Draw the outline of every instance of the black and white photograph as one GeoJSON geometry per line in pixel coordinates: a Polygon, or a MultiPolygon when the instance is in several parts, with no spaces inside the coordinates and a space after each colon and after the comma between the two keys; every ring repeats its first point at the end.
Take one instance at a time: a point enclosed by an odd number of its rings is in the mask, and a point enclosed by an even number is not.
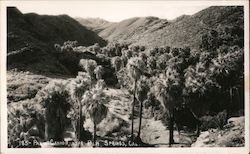
{"type": "Polygon", "coordinates": [[[138,149],[164,149],[163,153],[173,149],[204,149],[228,148],[241,149],[243,153],[249,153],[249,30],[249,1],[241,0],[231,3],[211,1],[155,1],[43,1],[6,1],[1,7],[1,17],[5,16],[5,24],[1,22],[1,47],[1,71],[1,146],[7,150],[24,149],[75,149],[79,150],[90,149],[99,150],[104,149],[138,149]]]}

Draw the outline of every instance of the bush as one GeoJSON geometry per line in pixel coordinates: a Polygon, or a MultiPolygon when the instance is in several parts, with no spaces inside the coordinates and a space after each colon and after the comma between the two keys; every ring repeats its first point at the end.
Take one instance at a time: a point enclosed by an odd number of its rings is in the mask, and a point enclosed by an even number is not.
{"type": "Polygon", "coordinates": [[[212,128],[222,129],[223,127],[227,122],[227,113],[224,109],[224,111],[218,113],[217,115],[213,116],[209,115],[201,117],[200,119],[202,124],[201,123],[201,127],[200,129],[204,131],[212,128]]]}

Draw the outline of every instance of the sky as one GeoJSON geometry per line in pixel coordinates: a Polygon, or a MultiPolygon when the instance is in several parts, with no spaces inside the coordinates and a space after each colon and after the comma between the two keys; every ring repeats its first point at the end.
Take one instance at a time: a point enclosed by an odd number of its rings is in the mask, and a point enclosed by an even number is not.
{"type": "Polygon", "coordinates": [[[72,17],[77,17],[90,18],[88,17],[101,18],[110,21],[114,22],[118,22],[125,19],[133,17],[137,17],[154,16],[170,20],[174,19],[184,14],[187,15],[191,15],[205,8],[209,7],[209,5],[203,5],[205,4],[199,5],[195,4],[178,2],[160,1],[104,1],[106,2],[100,1],[54,1],[50,2],[46,1],[40,1],[39,3],[33,2],[28,1],[28,3],[24,3],[25,1],[21,3],[16,3],[17,8],[24,13],[36,12],[34,13],[52,15],[66,14],[72,17]]]}

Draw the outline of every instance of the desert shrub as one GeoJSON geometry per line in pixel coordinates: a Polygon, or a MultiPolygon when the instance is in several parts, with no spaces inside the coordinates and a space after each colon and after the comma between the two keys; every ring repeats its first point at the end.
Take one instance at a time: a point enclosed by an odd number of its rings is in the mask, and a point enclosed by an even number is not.
{"type": "Polygon", "coordinates": [[[233,133],[230,135],[229,133],[224,140],[220,140],[218,144],[221,146],[230,147],[240,147],[244,146],[245,142],[244,134],[242,132],[240,133],[233,133]]]}
{"type": "Polygon", "coordinates": [[[224,111],[220,112],[216,115],[212,116],[210,115],[204,116],[200,118],[202,124],[201,125],[201,130],[207,130],[213,128],[215,128],[222,129],[223,127],[227,122],[227,113],[224,109],[224,111]]]}
{"type": "Polygon", "coordinates": [[[17,70],[10,71],[12,72],[8,74],[7,89],[7,93],[8,103],[12,102],[16,102],[28,99],[30,99],[34,98],[36,94],[41,88],[47,84],[48,80],[47,78],[39,75],[30,74],[29,72],[18,72],[17,70]]]}
{"type": "Polygon", "coordinates": [[[39,89],[41,89],[41,86],[39,84],[35,85],[27,84],[23,84],[19,85],[15,84],[8,84],[8,100],[10,101],[17,102],[22,100],[34,98],[39,89]]]}
{"type": "Polygon", "coordinates": [[[208,130],[210,128],[215,128],[216,127],[214,121],[213,120],[213,116],[207,115],[208,116],[204,116],[200,118],[201,122],[202,122],[201,129],[202,130],[208,130]]]}

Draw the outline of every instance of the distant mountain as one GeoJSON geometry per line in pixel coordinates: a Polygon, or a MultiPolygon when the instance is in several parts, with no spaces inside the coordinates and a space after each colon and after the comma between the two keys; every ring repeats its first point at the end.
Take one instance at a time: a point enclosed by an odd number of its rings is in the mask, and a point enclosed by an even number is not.
{"type": "Polygon", "coordinates": [[[156,31],[170,24],[168,21],[168,20],[161,19],[154,17],[146,17],[138,18],[140,17],[137,17],[125,20],[124,20],[116,24],[112,24],[112,25],[106,28],[98,33],[99,35],[100,36],[110,41],[118,40],[119,41],[130,41],[132,42],[141,40],[146,34],[154,33],[156,31]]]}
{"type": "Polygon", "coordinates": [[[26,70],[38,72],[50,73],[69,74],[70,70],[67,70],[56,58],[53,54],[54,46],[55,43],[61,44],[66,41],[70,40],[74,41],[74,40],[78,41],[78,44],[84,46],[89,46],[98,43],[102,46],[106,45],[106,41],[101,38],[94,32],[90,30],[83,26],[74,19],[66,15],[53,16],[43,15],[38,15],[33,13],[23,14],[15,7],[7,7],[7,49],[8,55],[7,59],[8,65],[8,69],[17,68],[22,70],[26,70]]]}
{"type": "Polygon", "coordinates": [[[100,18],[86,18],[76,17],[75,19],[81,24],[85,26],[89,29],[98,33],[99,32],[115,23],[114,22],[110,22],[100,18]]]}
{"type": "MultiPolygon", "coordinates": [[[[198,48],[202,35],[212,29],[216,29],[218,25],[222,26],[239,26],[243,28],[244,23],[244,12],[242,6],[212,6],[197,13],[193,15],[184,15],[177,18],[173,20],[169,21],[165,19],[160,19],[156,17],[140,17],[128,19],[124,20],[120,22],[111,24],[98,31],[98,35],[105,39],[109,41],[118,41],[122,42],[125,41],[134,44],[149,46],[160,46],[165,45],[173,47],[178,47],[189,46],[193,48],[198,48]]],[[[84,22],[79,22],[82,24],[88,26],[92,26],[84,24],[84,22]]]]}
{"type": "Polygon", "coordinates": [[[112,22],[108,22],[104,20],[104,24],[98,24],[100,23],[96,20],[92,20],[91,18],[91,24],[88,23],[90,23],[89,19],[81,18],[76,18],[81,24],[93,30],[98,33],[98,35],[109,41],[117,40],[118,41],[126,41],[132,37],[139,37],[144,33],[149,33],[161,28],[169,24],[168,20],[162,19],[160,19],[156,17],[135,17],[133,18],[124,20],[120,22],[116,23],[112,22]]]}

